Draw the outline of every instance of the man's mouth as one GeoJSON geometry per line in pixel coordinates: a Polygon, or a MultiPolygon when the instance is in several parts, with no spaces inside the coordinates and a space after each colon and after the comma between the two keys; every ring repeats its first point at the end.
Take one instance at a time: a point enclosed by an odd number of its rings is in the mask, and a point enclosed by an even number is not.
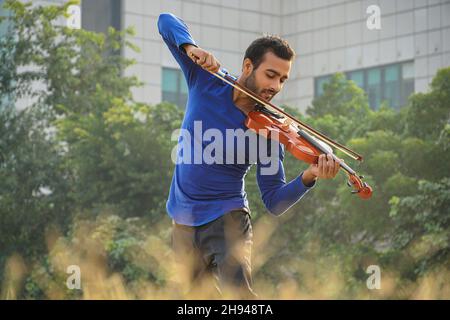
{"type": "Polygon", "coordinates": [[[263,92],[262,97],[267,100],[270,100],[273,96],[273,94],[270,94],[266,92],[263,92]]]}

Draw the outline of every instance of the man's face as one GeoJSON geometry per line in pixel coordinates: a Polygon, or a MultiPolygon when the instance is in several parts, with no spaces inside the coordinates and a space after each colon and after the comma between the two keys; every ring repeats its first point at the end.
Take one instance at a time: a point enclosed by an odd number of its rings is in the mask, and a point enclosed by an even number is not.
{"type": "Polygon", "coordinates": [[[245,81],[245,86],[252,91],[269,101],[279,92],[280,92],[286,80],[288,79],[292,62],[281,58],[277,56],[271,51],[265,53],[262,61],[256,70],[254,68],[245,81]]]}

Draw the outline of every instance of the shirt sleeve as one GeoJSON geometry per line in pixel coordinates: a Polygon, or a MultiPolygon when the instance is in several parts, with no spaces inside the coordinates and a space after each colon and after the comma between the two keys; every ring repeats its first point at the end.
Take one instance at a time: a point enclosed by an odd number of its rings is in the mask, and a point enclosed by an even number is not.
{"type": "Polygon", "coordinates": [[[257,181],[261,194],[262,199],[266,207],[271,214],[278,216],[284,213],[304,196],[309,190],[315,186],[316,182],[309,186],[304,185],[302,181],[303,172],[297,177],[286,184],[286,180],[283,163],[284,157],[284,147],[279,143],[279,157],[271,157],[273,161],[278,161],[278,170],[273,174],[264,174],[264,169],[274,165],[274,163],[263,164],[258,158],[257,167],[257,181]]]}
{"type": "Polygon", "coordinates": [[[160,34],[174,57],[181,68],[187,81],[188,87],[192,87],[195,82],[199,74],[207,73],[203,69],[192,61],[187,55],[182,46],[185,44],[190,44],[197,47],[197,45],[189,32],[187,25],[181,19],[170,13],[163,13],[159,15],[158,22],[158,29],[160,34]]]}

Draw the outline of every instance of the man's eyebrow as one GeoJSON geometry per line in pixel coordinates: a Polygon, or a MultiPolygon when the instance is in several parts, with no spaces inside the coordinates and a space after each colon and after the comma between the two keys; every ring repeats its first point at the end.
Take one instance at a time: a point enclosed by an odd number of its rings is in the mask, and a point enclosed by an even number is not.
{"type": "MultiPolygon", "coordinates": [[[[281,75],[278,71],[271,69],[267,69],[266,71],[272,72],[279,76],[281,76],[281,75]]],[[[287,79],[288,79],[288,76],[283,76],[287,79]]]]}

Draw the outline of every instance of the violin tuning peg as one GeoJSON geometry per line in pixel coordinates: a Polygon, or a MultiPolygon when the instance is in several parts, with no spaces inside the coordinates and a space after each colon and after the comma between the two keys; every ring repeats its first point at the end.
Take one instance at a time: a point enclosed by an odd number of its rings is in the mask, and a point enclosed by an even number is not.
{"type": "Polygon", "coordinates": [[[366,182],[364,182],[363,185],[364,188],[367,188],[368,186],[366,182]]]}
{"type": "Polygon", "coordinates": [[[348,179],[347,184],[347,186],[351,188],[352,186],[350,181],[348,179]]]}
{"type": "Polygon", "coordinates": [[[352,190],[351,192],[352,194],[359,193],[359,190],[352,190]]]}
{"type": "Polygon", "coordinates": [[[364,176],[362,175],[359,176],[360,179],[364,179],[364,176]]]}

